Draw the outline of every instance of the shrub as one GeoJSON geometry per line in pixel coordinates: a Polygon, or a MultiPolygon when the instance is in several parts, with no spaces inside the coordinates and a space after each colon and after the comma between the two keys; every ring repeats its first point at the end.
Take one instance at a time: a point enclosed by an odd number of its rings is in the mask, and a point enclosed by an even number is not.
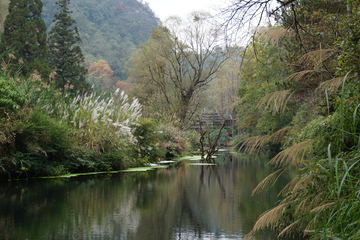
{"type": "Polygon", "coordinates": [[[129,101],[127,95],[116,90],[112,93],[99,92],[72,95],[65,88],[63,92],[55,89],[51,84],[44,82],[39,75],[35,73],[28,79],[24,79],[15,84],[13,80],[1,79],[1,84],[5,84],[11,91],[6,95],[1,95],[2,99],[9,99],[14,102],[9,105],[9,101],[1,106],[11,109],[5,118],[0,119],[0,162],[1,178],[13,178],[29,176],[56,175],[72,172],[101,171],[122,169],[136,164],[135,158],[137,139],[133,134],[133,130],[140,126],[137,121],[141,115],[141,107],[136,99],[129,101]],[[22,99],[28,99],[28,104],[24,105],[22,99]]]}
{"type": "Polygon", "coordinates": [[[194,130],[189,130],[185,132],[185,136],[189,145],[189,149],[194,150],[198,150],[200,148],[200,144],[199,140],[200,138],[200,134],[194,130]]]}
{"type": "Polygon", "coordinates": [[[13,79],[3,77],[5,76],[0,76],[0,110],[2,109],[5,111],[16,109],[19,109],[26,101],[26,96],[24,92],[18,82],[17,82],[13,79]]]}
{"type": "MultiPolygon", "coordinates": [[[[226,145],[229,141],[229,137],[227,133],[229,131],[225,129],[222,129],[220,133],[220,138],[218,140],[218,146],[222,146],[226,145]]],[[[215,129],[210,132],[210,139],[212,143],[215,142],[216,139],[219,133],[219,130],[221,129],[215,129]]],[[[204,141],[207,142],[207,140],[204,141]]]]}
{"type": "Polygon", "coordinates": [[[141,119],[138,124],[141,124],[134,129],[134,136],[138,139],[137,146],[140,158],[148,157],[148,160],[154,162],[158,161],[160,157],[161,158],[165,156],[166,150],[160,147],[161,143],[164,141],[164,137],[161,131],[159,131],[159,125],[150,119],[141,119]]]}
{"type": "Polygon", "coordinates": [[[163,120],[159,123],[159,127],[158,129],[160,133],[161,133],[163,137],[163,141],[160,146],[161,148],[166,149],[166,157],[170,157],[181,156],[185,150],[186,151],[189,147],[188,140],[185,135],[185,131],[184,131],[173,122],[168,122],[163,120]]]}
{"type": "Polygon", "coordinates": [[[13,177],[17,177],[25,171],[33,176],[62,174],[67,172],[64,162],[66,154],[72,145],[69,128],[65,125],[60,123],[54,119],[43,113],[26,108],[13,114],[10,119],[7,120],[6,124],[2,124],[0,131],[6,140],[1,142],[2,148],[1,160],[0,165],[4,173],[10,174],[13,177]]]}

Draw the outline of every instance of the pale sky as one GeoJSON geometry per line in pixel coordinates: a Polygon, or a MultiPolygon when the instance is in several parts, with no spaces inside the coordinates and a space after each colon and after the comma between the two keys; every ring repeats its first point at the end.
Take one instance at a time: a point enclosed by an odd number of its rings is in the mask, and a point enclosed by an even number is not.
{"type": "Polygon", "coordinates": [[[212,0],[144,0],[144,2],[147,2],[157,17],[159,17],[162,22],[169,16],[176,15],[184,18],[189,12],[196,11],[200,10],[205,11],[212,13],[216,12],[214,11],[214,7],[225,0],[212,0]]]}

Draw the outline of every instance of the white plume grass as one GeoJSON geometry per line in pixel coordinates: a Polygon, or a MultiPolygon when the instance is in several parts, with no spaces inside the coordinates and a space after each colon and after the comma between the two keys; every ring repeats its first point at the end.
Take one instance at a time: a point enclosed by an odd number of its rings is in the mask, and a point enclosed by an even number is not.
{"type": "Polygon", "coordinates": [[[137,142],[132,133],[132,127],[138,126],[138,120],[141,115],[142,108],[138,100],[134,99],[130,102],[128,97],[123,91],[119,94],[120,90],[116,89],[113,94],[108,94],[104,93],[100,94],[95,92],[82,94],[77,95],[71,102],[67,103],[67,95],[60,99],[57,103],[53,104],[49,103],[43,107],[44,111],[48,114],[53,116],[56,118],[73,126],[81,132],[79,141],[86,141],[90,142],[89,144],[96,146],[95,142],[97,137],[98,138],[106,136],[113,142],[118,142],[134,144],[137,142]]]}

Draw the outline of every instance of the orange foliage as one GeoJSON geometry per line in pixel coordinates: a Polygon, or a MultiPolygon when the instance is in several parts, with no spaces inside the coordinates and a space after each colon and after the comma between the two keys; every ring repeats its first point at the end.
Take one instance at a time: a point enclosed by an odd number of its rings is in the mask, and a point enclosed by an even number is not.
{"type": "Polygon", "coordinates": [[[117,88],[120,88],[120,90],[125,91],[125,92],[129,90],[130,88],[131,90],[131,85],[122,81],[117,81],[115,85],[117,88]]]}
{"type": "Polygon", "coordinates": [[[88,68],[88,72],[90,76],[94,77],[99,84],[106,90],[110,89],[112,84],[111,85],[112,80],[113,72],[108,64],[103,60],[99,60],[98,62],[90,63],[88,68]]]}
{"type": "Polygon", "coordinates": [[[92,76],[98,78],[104,77],[106,78],[110,78],[113,76],[113,72],[108,64],[103,60],[99,60],[98,62],[90,63],[88,70],[88,73],[92,76]]]}

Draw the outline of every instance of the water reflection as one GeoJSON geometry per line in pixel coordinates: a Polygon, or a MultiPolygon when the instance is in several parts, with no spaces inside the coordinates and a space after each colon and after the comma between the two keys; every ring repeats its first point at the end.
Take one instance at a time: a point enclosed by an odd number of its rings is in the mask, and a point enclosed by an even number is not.
{"type": "MultiPolygon", "coordinates": [[[[182,162],[176,164],[171,168],[145,172],[104,175],[84,176],[68,179],[33,180],[26,182],[12,182],[0,184],[0,239],[27,239],[31,240],[48,239],[153,239],[161,240],[180,239],[239,239],[248,233],[259,215],[273,206],[277,200],[276,195],[290,177],[285,175],[273,189],[251,198],[251,192],[257,184],[271,172],[271,168],[266,163],[267,159],[250,160],[244,155],[231,155],[227,152],[223,152],[217,159],[218,166],[195,166],[182,162]]],[[[258,234],[257,239],[276,239],[271,231],[266,231],[258,234]]]]}

